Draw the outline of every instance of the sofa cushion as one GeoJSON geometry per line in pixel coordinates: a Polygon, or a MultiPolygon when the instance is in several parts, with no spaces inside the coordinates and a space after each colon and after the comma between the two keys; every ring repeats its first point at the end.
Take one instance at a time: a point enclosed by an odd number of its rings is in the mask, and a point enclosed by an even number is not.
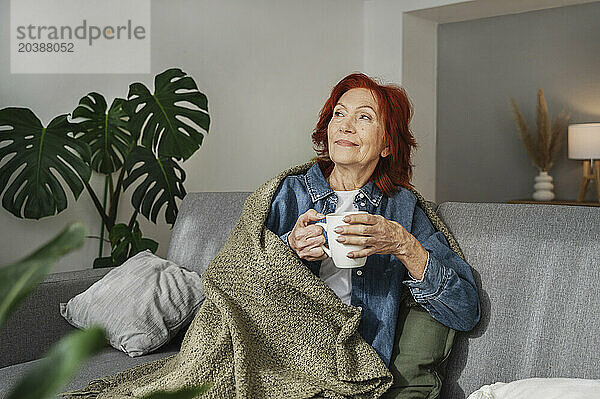
{"type": "Polygon", "coordinates": [[[167,342],[182,328],[189,324],[194,316],[204,297],[202,293],[200,275],[181,268],[173,262],[162,259],[147,250],[137,254],[111,271],[85,291],[65,303],[60,303],[61,313],[69,323],[78,328],[85,328],[97,323],[105,329],[108,340],[113,347],[123,351],[133,358],[153,351],[167,342]]]}

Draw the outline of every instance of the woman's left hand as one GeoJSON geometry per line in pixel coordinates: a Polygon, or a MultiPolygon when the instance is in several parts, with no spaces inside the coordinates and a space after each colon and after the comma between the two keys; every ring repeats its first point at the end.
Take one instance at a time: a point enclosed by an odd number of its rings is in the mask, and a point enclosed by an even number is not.
{"type": "Polygon", "coordinates": [[[353,258],[365,257],[374,254],[391,254],[397,257],[406,267],[414,278],[421,279],[427,263],[428,253],[416,238],[397,222],[389,220],[380,215],[366,214],[353,214],[345,216],[344,221],[350,225],[338,226],[334,231],[339,234],[338,241],[347,244],[366,246],[364,249],[349,252],[347,256],[353,258]]]}

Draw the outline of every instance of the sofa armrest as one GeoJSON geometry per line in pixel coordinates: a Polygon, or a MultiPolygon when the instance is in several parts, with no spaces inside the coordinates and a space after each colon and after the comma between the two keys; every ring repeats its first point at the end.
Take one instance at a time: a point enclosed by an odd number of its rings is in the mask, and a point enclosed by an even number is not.
{"type": "Polygon", "coordinates": [[[49,274],[7,320],[5,325],[0,327],[0,368],[40,358],[56,342],[62,337],[75,329],[61,316],[59,302],[66,302],[76,295],[84,291],[94,283],[99,280],[113,268],[102,268],[49,274]]]}

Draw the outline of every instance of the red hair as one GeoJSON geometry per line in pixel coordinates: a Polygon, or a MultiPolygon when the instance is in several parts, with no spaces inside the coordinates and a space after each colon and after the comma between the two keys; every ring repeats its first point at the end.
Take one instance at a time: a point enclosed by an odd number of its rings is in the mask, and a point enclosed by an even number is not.
{"type": "Polygon", "coordinates": [[[417,148],[417,144],[410,130],[409,124],[414,111],[405,91],[402,87],[393,84],[381,85],[367,75],[360,73],[354,73],[345,77],[333,88],[329,97],[320,112],[317,124],[312,134],[313,147],[318,155],[317,161],[326,179],[330,175],[334,165],[329,156],[327,135],[328,125],[332,117],[334,108],[338,101],[345,92],[354,88],[365,88],[371,91],[378,103],[379,117],[384,127],[384,141],[390,148],[391,154],[384,158],[380,158],[370,180],[374,182],[384,195],[391,197],[398,191],[397,185],[409,189],[414,188],[410,182],[412,177],[411,151],[417,148]]]}

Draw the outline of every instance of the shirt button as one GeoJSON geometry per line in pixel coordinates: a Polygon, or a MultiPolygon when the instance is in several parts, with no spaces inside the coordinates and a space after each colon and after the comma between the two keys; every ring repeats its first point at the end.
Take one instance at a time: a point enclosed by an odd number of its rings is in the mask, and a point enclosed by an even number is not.
{"type": "Polygon", "coordinates": [[[356,308],[360,311],[362,311],[362,307],[360,306],[359,306],[356,308]]]}
{"type": "Polygon", "coordinates": [[[359,276],[361,276],[363,274],[361,270],[359,270],[355,273],[359,276]]]}
{"type": "Polygon", "coordinates": [[[365,202],[361,202],[360,205],[364,207],[366,204],[365,202]]]}
{"type": "Polygon", "coordinates": [[[359,195],[360,198],[363,198],[364,196],[363,192],[362,194],[361,192],[359,195]]]}

